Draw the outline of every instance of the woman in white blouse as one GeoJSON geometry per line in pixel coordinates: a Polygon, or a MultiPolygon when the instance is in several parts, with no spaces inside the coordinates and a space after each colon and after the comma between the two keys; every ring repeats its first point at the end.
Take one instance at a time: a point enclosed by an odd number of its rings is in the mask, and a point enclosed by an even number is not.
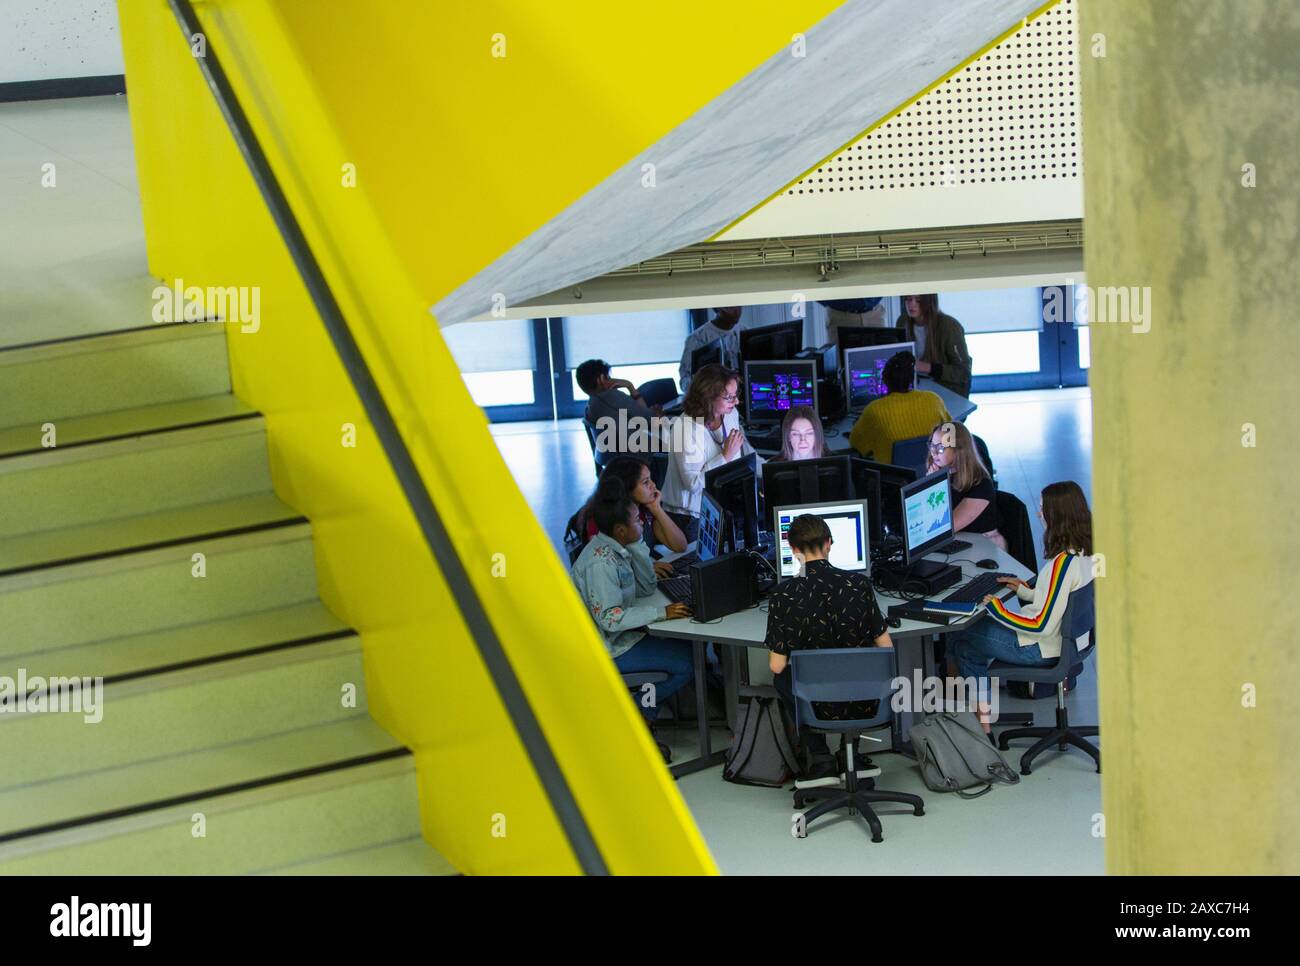
{"type": "Polygon", "coordinates": [[[683,415],[668,427],[670,462],[663,489],[662,504],[690,541],[696,540],[705,472],[754,452],[741,429],[736,408],[739,389],[738,373],[717,364],[703,367],[694,376],[683,402],[683,415]]]}

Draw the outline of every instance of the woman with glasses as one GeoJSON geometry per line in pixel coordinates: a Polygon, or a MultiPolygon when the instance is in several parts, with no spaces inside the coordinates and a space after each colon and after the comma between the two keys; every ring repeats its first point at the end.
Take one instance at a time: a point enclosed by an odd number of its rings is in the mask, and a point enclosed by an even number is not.
{"type": "Polygon", "coordinates": [[[935,426],[931,433],[926,470],[927,474],[948,470],[953,510],[953,530],[981,533],[1005,551],[1008,547],[1005,538],[998,532],[999,520],[996,504],[996,491],[989,472],[976,448],[970,431],[961,423],[947,421],[935,426]]]}
{"type": "Polygon", "coordinates": [[[736,372],[721,365],[714,364],[702,367],[694,376],[683,402],[683,414],[669,426],[667,444],[671,456],[663,490],[663,506],[691,542],[697,538],[704,477],[708,471],[754,452],[741,429],[736,409],[740,382],[736,372]]]}
{"type": "Polygon", "coordinates": [[[821,424],[816,412],[809,406],[794,406],[787,413],[782,424],[782,447],[778,459],[782,461],[814,459],[827,455],[821,424]]]}

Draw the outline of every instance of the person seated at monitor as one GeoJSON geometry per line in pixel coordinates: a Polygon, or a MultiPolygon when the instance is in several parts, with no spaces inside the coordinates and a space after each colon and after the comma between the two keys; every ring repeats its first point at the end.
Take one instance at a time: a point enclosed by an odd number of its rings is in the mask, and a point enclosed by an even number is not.
{"type": "Polygon", "coordinates": [[[782,427],[782,447],[778,459],[784,461],[822,458],[828,454],[820,421],[815,410],[808,406],[793,406],[784,417],[782,427]]]}
{"type": "Polygon", "coordinates": [[[679,369],[679,385],[683,394],[688,391],[694,374],[691,370],[692,354],[698,349],[718,339],[723,339],[723,355],[722,364],[732,366],[739,363],[739,332],[744,326],[740,325],[743,309],[740,305],[713,309],[715,315],[713,319],[691,332],[686,339],[679,369]]]}
{"type": "Polygon", "coordinates": [[[664,485],[663,506],[689,540],[694,541],[697,535],[705,474],[709,471],[755,452],[740,426],[736,408],[740,383],[737,373],[721,365],[712,364],[704,367],[697,373],[683,401],[683,414],[668,427],[670,459],[664,485]]]}
{"type": "Polygon", "coordinates": [[[645,431],[649,431],[649,418],[662,413],[662,407],[650,407],[641,399],[638,389],[628,380],[611,378],[609,364],[602,360],[590,359],[580,364],[574,374],[579,387],[589,398],[585,413],[586,419],[599,430],[601,419],[611,418],[617,426],[619,410],[627,410],[629,420],[633,417],[640,417],[645,420],[645,431]]]}
{"type": "MultiPolygon", "coordinates": [[[[829,560],[833,539],[826,521],[812,513],[796,516],[790,523],[786,538],[801,569],[801,577],[782,581],[770,598],[765,643],[770,651],[769,664],[779,697],[793,716],[794,707],[788,656],[793,650],[821,648],[892,647],[887,623],[877,604],[868,573],[839,570],[829,560]]],[[[838,773],[823,732],[803,731],[804,750],[811,758],[809,777],[821,777],[838,773]]],[[[874,716],[873,702],[818,702],[816,712],[830,721],[874,716]]],[[[870,767],[866,757],[861,755],[862,767],[870,767]]]]}
{"type": "Polygon", "coordinates": [[[621,674],[656,670],[670,675],[667,680],[654,686],[654,701],[647,707],[641,699],[637,702],[648,724],[654,722],[661,704],[693,678],[693,649],[690,642],[660,638],[648,633],[646,628],[655,622],[689,616],[689,609],[678,602],[662,606],[650,601],[657,588],[656,577],[642,533],[640,510],[617,477],[602,478],[590,507],[598,531],[572,566],[571,576],[584,603],[600,631],[606,648],[621,674]]]}
{"type": "Polygon", "coordinates": [[[940,311],[936,293],[904,296],[904,311],[896,324],[905,328],[907,340],[915,343],[918,357],[917,371],[962,396],[969,396],[971,380],[972,364],[961,324],[954,318],[940,311]]]}
{"type": "MultiPolygon", "coordinates": [[[[947,636],[948,653],[956,662],[960,675],[977,680],[977,695],[990,695],[989,663],[994,660],[1025,666],[1052,666],[1059,660],[1062,646],[1061,624],[1071,593],[1092,582],[1092,522],[1087,500],[1078,484],[1072,481],[1054,482],[1042,490],[1039,513],[1045,528],[1043,541],[1044,563],[1032,587],[1015,577],[1001,577],[998,581],[1015,589],[1021,606],[1018,611],[1010,609],[994,594],[983,598],[985,618],[970,625],[967,629],[947,636]]],[[[980,721],[986,734],[991,734],[989,703],[977,697],[980,721]]],[[[1082,637],[1076,644],[1085,648],[1088,642],[1082,637]]]]}
{"type": "MultiPolygon", "coordinates": [[[[637,506],[644,540],[649,548],[661,543],[677,554],[685,552],[688,542],[682,531],[663,508],[661,493],[653,481],[649,464],[632,456],[619,456],[611,460],[606,466],[592,495],[570,520],[566,529],[585,544],[599,533],[593,510],[602,483],[609,479],[617,479],[637,506]]],[[[654,568],[657,576],[672,576],[673,568],[669,562],[654,562],[654,568]]]]}
{"type": "Polygon", "coordinates": [[[882,463],[891,463],[894,443],[926,435],[936,421],[948,422],[951,417],[939,396],[928,390],[914,389],[916,360],[910,351],[903,350],[889,358],[882,369],[881,380],[888,393],[869,403],[856,422],[849,436],[850,446],[864,457],[882,463]]]}
{"type": "Polygon", "coordinates": [[[926,470],[927,474],[947,470],[949,474],[954,532],[963,531],[983,534],[1005,552],[1008,544],[999,531],[1000,522],[996,502],[996,490],[988,470],[976,449],[972,435],[963,423],[946,421],[935,426],[930,434],[926,470]]]}

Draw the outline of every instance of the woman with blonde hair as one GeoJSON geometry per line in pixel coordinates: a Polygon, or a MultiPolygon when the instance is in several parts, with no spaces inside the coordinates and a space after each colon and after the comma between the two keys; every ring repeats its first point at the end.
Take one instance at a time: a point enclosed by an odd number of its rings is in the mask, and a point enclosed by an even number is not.
{"type": "Polygon", "coordinates": [[[777,459],[783,461],[821,458],[827,454],[821,423],[815,410],[808,406],[793,406],[785,415],[782,426],[782,448],[777,459]]]}
{"type": "Polygon", "coordinates": [[[977,450],[971,433],[962,423],[947,421],[934,426],[930,438],[926,469],[927,474],[945,470],[949,472],[953,512],[953,530],[982,533],[1005,551],[1008,543],[998,530],[1000,523],[996,503],[996,491],[989,472],[977,450]]]}

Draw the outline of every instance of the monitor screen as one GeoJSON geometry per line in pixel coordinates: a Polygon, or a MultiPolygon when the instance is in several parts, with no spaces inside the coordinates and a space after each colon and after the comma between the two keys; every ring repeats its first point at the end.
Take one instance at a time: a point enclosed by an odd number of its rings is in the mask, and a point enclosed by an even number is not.
{"type": "Polygon", "coordinates": [[[701,494],[701,508],[696,548],[700,561],[710,560],[719,554],[722,535],[723,519],[723,509],[714,497],[707,492],[701,494]]]}
{"type": "Polygon", "coordinates": [[[704,492],[712,496],[729,517],[723,519],[722,539],[733,550],[758,547],[759,543],[757,484],[758,476],[757,455],[749,454],[704,472],[704,492]]]}
{"type": "MultiPolygon", "coordinates": [[[[888,394],[882,376],[885,365],[895,354],[904,351],[915,353],[915,343],[907,342],[886,345],[851,349],[846,352],[844,364],[846,391],[851,409],[862,409],[871,402],[888,394]]],[[[912,380],[915,389],[915,373],[912,380]]]]}
{"type": "Polygon", "coordinates": [[[795,406],[808,406],[816,409],[816,364],[811,361],[794,362],[764,361],[745,364],[744,376],[747,404],[747,417],[751,423],[772,423],[781,421],[786,411],[795,406]]]}
{"type": "Polygon", "coordinates": [[[800,574],[800,568],[788,541],[788,533],[791,522],[800,515],[810,513],[821,517],[830,529],[832,540],[829,562],[840,570],[868,572],[870,564],[869,534],[869,511],[865,501],[839,501],[830,503],[808,504],[775,508],[773,512],[778,580],[793,578],[800,574]]]}
{"type": "Polygon", "coordinates": [[[804,324],[801,319],[778,324],[742,330],[739,337],[740,352],[742,361],[792,359],[803,349],[803,332],[804,324]]]}
{"type": "Polygon", "coordinates": [[[941,471],[904,486],[901,491],[905,543],[908,562],[949,539],[952,534],[952,513],[948,475],[947,471],[941,471]]]}
{"type": "Polygon", "coordinates": [[[898,343],[907,341],[906,329],[902,327],[836,326],[835,331],[836,340],[841,356],[850,349],[871,346],[877,346],[898,343]]]}
{"type": "Polygon", "coordinates": [[[721,339],[716,339],[693,350],[690,363],[692,375],[697,372],[706,365],[713,364],[724,364],[723,351],[723,344],[721,339]]]}

